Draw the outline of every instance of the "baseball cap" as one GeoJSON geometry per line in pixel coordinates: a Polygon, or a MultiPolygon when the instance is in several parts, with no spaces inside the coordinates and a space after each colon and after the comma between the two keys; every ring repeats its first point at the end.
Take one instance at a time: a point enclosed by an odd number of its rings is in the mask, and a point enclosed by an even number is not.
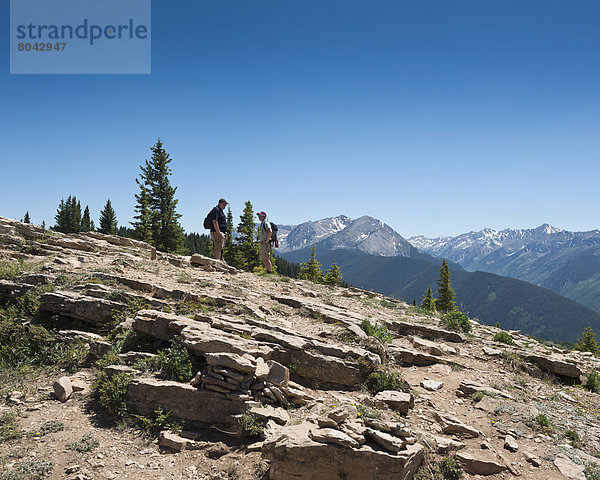
{"type": "Polygon", "coordinates": [[[267,216],[267,214],[263,211],[259,212],[258,211],[257,216],[267,216]]]}
{"type": "Polygon", "coordinates": [[[222,199],[219,199],[218,203],[224,203],[228,204],[228,203],[224,198],[220,198],[222,199]]]}

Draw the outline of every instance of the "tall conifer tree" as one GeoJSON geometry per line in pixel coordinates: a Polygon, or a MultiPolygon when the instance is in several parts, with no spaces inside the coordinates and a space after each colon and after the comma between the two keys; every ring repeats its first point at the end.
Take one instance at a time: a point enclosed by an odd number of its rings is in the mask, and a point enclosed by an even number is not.
{"type": "Polygon", "coordinates": [[[101,211],[99,221],[99,227],[98,231],[105,234],[113,235],[117,235],[117,223],[118,225],[116,214],[111,204],[110,199],[108,199],[106,204],[103,210],[101,211]]]}
{"type": "Polygon", "coordinates": [[[83,214],[81,222],[81,232],[88,232],[93,230],[93,223],[90,216],[89,206],[86,206],[86,207],[83,214]]]}
{"type": "Polygon", "coordinates": [[[70,195],[65,202],[62,198],[61,200],[55,217],[56,225],[52,228],[56,231],[64,233],[79,233],[81,228],[81,219],[82,219],[80,202],[75,197],[70,195]]]}
{"type": "Polygon", "coordinates": [[[300,278],[303,279],[310,280],[314,282],[323,282],[323,273],[321,268],[321,264],[317,261],[316,256],[316,250],[313,244],[311,251],[311,256],[308,262],[301,263],[300,278]]]}
{"type": "MultiPolygon", "coordinates": [[[[140,187],[140,194],[135,196],[138,203],[137,207],[139,226],[145,229],[148,224],[151,236],[150,241],[157,249],[168,252],[184,252],[184,233],[178,219],[182,216],[176,212],[178,201],[175,197],[176,187],[171,186],[169,178],[172,172],[169,165],[172,161],[159,138],[155,145],[151,148],[152,156],[150,160],[146,160],[144,165],[140,167],[141,171],[140,178],[137,182],[140,187]],[[145,207],[143,203],[147,200],[148,213],[144,211],[145,207]],[[146,213],[149,217],[147,223],[145,217],[146,213]]],[[[138,225],[134,224],[139,233],[138,225]]]]}
{"type": "Polygon", "coordinates": [[[22,221],[24,223],[30,224],[31,222],[29,212],[27,211],[22,221]]]}
{"type": "Polygon", "coordinates": [[[227,213],[227,236],[224,248],[223,255],[225,261],[230,265],[236,268],[243,268],[243,261],[241,253],[238,247],[235,243],[233,237],[234,230],[233,221],[233,216],[232,212],[230,208],[228,208],[227,213]]]}
{"type": "Polygon", "coordinates": [[[450,284],[450,271],[446,259],[443,259],[439,272],[439,277],[437,281],[438,287],[438,296],[435,302],[436,309],[441,312],[451,312],[457,309],[454,299],[455,299],[456,295],[450,284]]]}
{"type": "Polygon", "coordinates": [[[136,179],[136,182],[140,188],[140,193],[135,195],[137,203],[135,207],[136,215],[134,215],[135,222],[131,222],[131,224],[134,228],[134,238],[145,242],[152,243],[151,216],[151,212],[149,202],[148,190],[146,188],[145,184],[136,179]]]}
{"type": "Polygon", "coordinates": [[[424,309],[432,312],[436,310],[436,302],[433,296],[431,285],[429,285],[422,302],[420,306],[420,307],[424,309]]]}
{"type": "Polygon", "coordinates": [[[326,273],[324,277],[324,282],[329,285],[337,286],[341,284],[342,278],[342,273],[338,266],[336,262],[334,261],[330,269],[326,273]]]}
{"type": "Polygon", "coordinates": [[[236,246],[239,251],[242,263],[242,268],[248,271],[253,271],[255,267],[259,266],[259,261],[258,256],[259,252],[259,248],[256,237],[257,233],[256,224],[254,217],[253,206],[249,200],[245,202],[245,207],[240,218],[240,222],[237,229],[238,237],[236,242],[236,246]]]}

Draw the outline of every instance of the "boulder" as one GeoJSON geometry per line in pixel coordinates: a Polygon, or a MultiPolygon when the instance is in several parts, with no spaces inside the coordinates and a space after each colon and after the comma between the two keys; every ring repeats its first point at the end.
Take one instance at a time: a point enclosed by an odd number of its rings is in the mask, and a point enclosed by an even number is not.
{"type": "Polygon", "coordinates": [[[357,408],[352,405],[345,405],[340,407],[334,408],[330,413],[329,411],[328,417],[335,421],[338,424],[342,423],[348,420],[353,420],[357,418],[357,408]]]}
{"type": "Polygon", "coordinates": [[[397,437],[384,432],[367,427],[364,433],[365,437],[373,441],[379,446],[385,450],[391,453],[395,454],[400,452],[405,449],[407,442],[397,437]]]}
{"type": "Polygon", "coordinates": [[[179,436],[171,432],[166,431],[162,431],[159,435],[158,443],[160,447],[180,452],[186,450],[189,444],[194,442],[188,439],[179,436]]]}
{"type": "Polygon", "coordinates": [[[581,370],[576,364],[554,356],[546,356],[538,354],[529,354],[524,356],[524,360],[532,363],[536,363],[541,369],[559,376],[578,379],[583,372],[581,370]]]}
{"type": "Polygon", "coordinates": [[[584,480],[586,479],[584,466],[575,464],[572,460],[563,454],[559,454],[555,456],[554,464],[562,474],[566,477],[570,479],[579,480],[584,480]]]}
{"type": "Polygon", "coordinates": [[[290,373],[288,368],[273,360],[269,360],[266,362],[269,369],[269,372],[266,378],[266,381],[275,384],[279,386],[287,387],[289,383],[290,377],[290,373]]]}
{"type": "Polygon", "coordinates": [[[438,436],[432,436],[431,438],[435,444],[437,453],[444,454],[451,452],[460,450],[466,447],[465,443],[450,438],[438,436]]]}
{"type": "Polygon", "coordinates": [[[519,446],[517,441],[513,436],[509,435],[508,434],[505,438],[504,445],[504,449],[505,449],[511,452],[515,452],[518,451],[519,446]]]}
{"type": "Polygon", "coordinates": [[[64,403],[69,399],[73,392],[73,389],[71,383],[70,378],[66,376],[63,376],[53,384],[54,393],[57,399],[64,403]]]}
{"type": "Polygon", "coordinates": [[[127,307],[123,304],[103,299],[90,297],[71,292],[57,292],[44,293],[40,299],[40,309],[46,311],[81,320],[87,323],[99,326],[105,325],[112,320],[113,312],[122,310],[127,307]]]}
{"type": "Polygon", "coordinates": [[[427,366],[442,362],[442,359],[433,355],[426,353],[395,346],[391,346],[389,349],[392,356],[399,362],[408,366],[427,366]]]}
{"type": "Polygon", "coordinates": [[[483,346],[482,350],[485,355],[490,356],[500,356],[502,352],[499,350],[485,346],[483,346]]]}
{"type": "Polygon", "coordinates": [[[413,395],[409,393],[387,390],[378,393],[375,397],[375,401],[383,403],[392,409],[399,412],[404,415],[408,414],[409,409],[414,406],[414,399],[413,395]]]}
{"type": "Polygon", "coordinates": [[[529,452],[526,451],[522,453],[526,461],[535,467],[540,467],[541,465],[541,461],[538,457],[533,454],[529,452]]]}
{"type": "Polygon", "coordinates": [[[419,336],[431,339],[442,339],[445,341],[456,343],[461,343],[465,342],[465,337],[457,332],[441,329],[439,327],[431,325],[419,324],[408,322],[396,320],[392,321],[386,322],[387,327],[392,331],[402,335],[419,335],[419,336]]]}
{"type": "Polygon", "coordinates": [[[440,356],[444,354],[442,350],[436,343],[414,336],[410,338],[412,343],[415,348],[416,348],[432,355],[440,356]]]}
{"type": "Polygon", "coordinates": [[[503,472],[509,467],[495,460],[487,458],[476,457],[470,453],[464,452],[458,452],[456,455],[459,460],[466,470],[478,475],[491,475],[503,472]]]}
{"type": "Polygon", "coordinates": [[[246,354],[244,355],[240,355],[233,353],[206,353],[205,356],[207,363],[214,366],[218,365],[248,374],[253,375],[256,370],[256,360],[251,356],[246,354]]]}
{"type": "Polygon", "coordinates": [[[315,428],[313,424],[307,422],[297,425],[286,427],[279,434],[265,441],[262,451],[263,458],[270,461],[269,479],[274,480],[296,480],[300,478],[307,480],[338,480],[342,477],[348,480],[384,480],[411,479],[422,462],[424,448],[418,444],[410,445],[404,450],[395,455],[380,451],[376,451],[366,445],[358,449],[343,447],[337,444],[317,442],[310,438],[309,432],[315,428]]]}
{"type": "Polygon", "coordinates": [[[433,412],[435,420],[440,424],[443,433],[468,438],[477,438],[479,435],[479,431],[472,427],[465,425],[456,418],[448,415],[443,415],[436,411],[433,412]]]}

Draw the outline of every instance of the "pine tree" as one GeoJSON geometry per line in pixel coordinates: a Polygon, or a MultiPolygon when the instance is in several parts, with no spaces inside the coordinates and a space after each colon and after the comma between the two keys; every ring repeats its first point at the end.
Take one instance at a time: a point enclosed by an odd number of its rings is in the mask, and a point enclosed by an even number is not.
{"type": "MultiPolygon", "coordinates": [[[[429,285],[422,302],[420,306],[420,307],[424,309],[432,312],[436,310],[436,303],[433,297],[433,295],[431,285],[429,285]]],[[[414,300],[414,304],[416,304],[416,300],[414,300]]]]}
{"type": "Polygon", "coordinates": [[[451,312],[457,309],[454,299],[455,299],[456,295],[450,284],[450,271],[446,259],[443,259],[442,264],[439,270],[439,277],[437,281],[438,287],[438,297],[435,301],[435,306],[438,311],[443,312],[451,312]]]}
{"type": "Polygon", "coordinates": [[[412,306],[413,305],[415,307],[417,306],[416,299],[417,298],[413,298],[412,306]]]}
{"type": "Polygon", "coordinates": [[[98,231],[105,234],[113,235],[117,235],[117,219],[116,214],[111,204],[110,199],[108,199],[106,204],[103,210],[101,211],[99,221],[99,227],[98,231]]]}
{"type": "Polygon", "coordinates": [[[87,205],[86,207],[83,214],[81,222],[81,227],[80,231],[83,232],[88,232],[93,230],[93,223],[90,217],[90,213],[89,208],[87,205]]]}
{"type": "Polygon", "coordinates": [[[254,268],[260,265],[258,256],[259,252],[259,247],[256,238],[257,232],[256,223],[254,217],[253,207],[250,201],[246,201],[244,210],[240,218],[240,222],[237,229],[238,237],[236,241],[236,245],[239,250],[243,269],[252,272],[254,268]]]}
{"type": "Polygon", "coordinates": [[[234,242],[233,235],[234,231],[233,222],[233,216],[232,212],[230,208],[228,208],[227,213],[227,235],[223,253],[223,257],[226,262],[230,265],[236,268],[243,268],[243,261],[241,253],[238,247],[234,242]]]}
{"type": "Polygon", "coordinates": [[[334,261],[330,269],[326,273],[324,279],[324,283],[328,285],[332,285],[337,286],[341,284],[342,278],[342,274],[336,262],[334,261]]]}
{"type": "MultiPolygon", "coordinates": [[[[140,178],[137,182],[140,187],[140,194],[136,195],[138,216],[134,217],[138,219],[140,229],[139,234],[147,237],[146,227],[150,227],[150,241],[157,249],[168,252],[184,252],[184,232],[178,220],[182,216],[176,212],[178,201],[175,197],[177,187],[171,186],[169,178],[171,171],[169,165],[172,160],[164,148],[159,138],[151,150],[153,155],[150,161],[146,160],[144,165],[140,167],[141,171],[140,178]],[[143,204],[147,201],[147,207],[143,204]],[[142,200],[145,194],[146,198],[142,200]]],[[[138,228],[137,221],[134,225],[138,228]]]]}
{"type": "Polygon", "coordinates": [[[301,264],[300,277],[302,279],[310,280],[316,283],[323,281],[323,275],[321,267],[321,264],[317,261],[316,256],[315,245],[312,246],[311,255],[309,261],[301,264]]]}
{"type": "Polygon", "coordinates": [[[75,196],[69,196],[65,202],[62,198],[61,200],[55,217],[56,225],[52,228],[56,231],[64,233],[79,233],[81,226],[81,207],[80,203],[75,196]]]}
{"type": "Polygon", "coordinates": [[[24,223],[30,224],[31,222],[29,212],[27,211],[22,221],[24,223]]]}
{"type": "Polygon", "coordinates": [[[205,234],[191,233],[185,234],[184,247],[187,254],[192,255],[195,253],[198,253],[205,256],[212,257],[212,241],[211,237],[205,234]]]}
{"type": "Polygon", "coordinates": [[[42,227],[45,231],[46,227],[45,221],[42,221],[41,227],[42,227]]]}
{"type": "Polygon", "coordinates": [[[140,188],[140,193],[135,195],[137,203],[134,210],[138,213],[134,217],[137,221],[130,223],[134,228],[134,238],[145,242],[152,243],[151,214],[148,192],[144,183],[140,182],[140,180],[136,178],[136,182],[140,188]]]}
{"type": "Polygon", "coordinates": [[[597,356],[600,352],[600,349],[597,343],[595,334],[591,326],[589,324],[584,330],[575,347],[575,350],[586,352],[590,352],[597,356]]]}

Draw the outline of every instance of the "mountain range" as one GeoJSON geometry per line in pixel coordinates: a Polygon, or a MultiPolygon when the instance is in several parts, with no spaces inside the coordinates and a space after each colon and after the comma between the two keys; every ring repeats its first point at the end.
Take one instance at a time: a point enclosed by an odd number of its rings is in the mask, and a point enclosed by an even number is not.
{"type": "Polygon", "coordinates": [[[545,224],[535,229],[509,229],[498,231],[489,228],[478,232],[470,232],[454,237],[426,238],[422,236],[410,238],[409,242],[422,251],[441,258],[446,258],[458,263],[469,272],[479,270],[519,279],[551,290],[600,312],[600,229],[584,232],[570,232],[545,224]]]}
{"type": "MultiPolygon", "coordinates": [[[[465,246],[469,243],[473,250],[471,255],[456,256],[446,255],[450,250],[443,250],[444,241],[449,242],[452,238],[437,239],[413,238],[414,245],[381,221],[367,216],[353,220],[343,215],[286,227],[280,241],[279,254],[290,261],[303,262],[309,258],[312,245],[315,246],[317,258],[326,269],[335,261],[341,269],[345,280],[357,286],[401,298],[410,302],[414,297],[419,303],[428,285],[434,287],[442,257],[448,258],[452,275],[452,284],[458,295],[458,302],[464,310],[488,324],[500,323],[503,328],[516,329],[540,338],[574,342],[588,324],[600,331],[600,314],[549,289],[521,280],[485,271],[470,272],[459,263],[468,259],[488,256],[498,251],[500,240],[488,230],[474,236],[480,242],[463,239],[455,244],[465,246]]],[[[519,231],[523,239],[532,239],[563,232],[545,225],[533,231],[519,231]]],[[[516,234],[512,243],[506,242],[506,252],[511,246],[519,253],[516,234]]],[[[567,265],[578,263],[574,260],[567,265]]]]}

